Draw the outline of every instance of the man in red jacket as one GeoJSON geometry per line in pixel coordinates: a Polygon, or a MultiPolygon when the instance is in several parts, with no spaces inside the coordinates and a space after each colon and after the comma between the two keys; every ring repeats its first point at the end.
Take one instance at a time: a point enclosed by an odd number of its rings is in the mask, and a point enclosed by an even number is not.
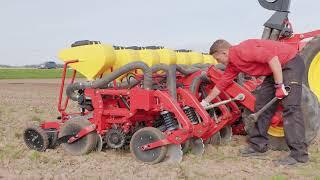
{"type": "MultiPolygon", "coordinates": [[[[224,40],[217,40],[211,47],[209,53],[215,57],[218,61],[226,66],[225,72],[219,81],[209,94],[201,103],[204,106],[206,106],[223,91],[228,87],[240,72],[253,76],[266,76],[256,97],[256,112],[260,109],[275,96],[279,99],[282,99],[283,111],[283,123],[285,134],[285,138],[290,151],[290,155],[284,159],[277,160],[276,163],[282,165],[292,165],[299,162],[304,163],[308,161],[308,157],[307,146],[305,142],[305,131],[301,108],[302,81],[305,68],[304,63],[297,50],[291,46],[280,42],[268,40],[258,40],[252,39],[242,42],[235,46],[231,46],[231,44],[224,40]],[[284,85],[289,85],[291,89],[289,96],[284,85]]],[[[262,114],[249,134],[249,146],[239,151],[242,156],[254,156],[263,155],[268,149],[268,140],[267,131],[270,125],[272,117],[276,111],[277,103],[275,103],[262,114]]]]}

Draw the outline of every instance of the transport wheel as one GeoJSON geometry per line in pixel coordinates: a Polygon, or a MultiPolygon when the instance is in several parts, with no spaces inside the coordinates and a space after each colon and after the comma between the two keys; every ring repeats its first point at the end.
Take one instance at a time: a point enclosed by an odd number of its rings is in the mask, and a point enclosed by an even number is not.
{"type": "MultiPolygon", "coordinates": [[[[317,136],[319,132],[320,126],[320,108],[318,100],[314,93],[304,85],[302,85],[302,95],[301,104],[302,112],[304,120],[305,128],[306,143],[309,145],[313,143],[314,140],[317,136]]],[[[282,126],[274,127],[270,126],[269,131],[268,129],[269,144],[271,149],[274,150],[288,150],[288,147],[285,141],[284,134],[284,130],[282,126]]],[[[247,121],[245,117],[247,115],[244,115],[245,128],[248,133],[253,126],[255,126],[250,122],[252,121],[247,121]]]]}
{"type": "Polygon", "coordinates": [[[25,144],[26,144],[28,148],[38,151],[43,152],[48,148],[49,144],[48,136],[46,132],[41,128],[37,126],[33,125],[29,125],[24,131],[23,135],[25,144]]]}
{"type": "Polygon", "coordinates": [[[309,41],[300,53],[304,60],[306,67],[305,75],[305,79],[304,83],[309,87],[318,98],[319,101],[320,99],[320,83],[319,79],[320,75],[320,36],[318,36],[309,41]]]}
{"type": "Polygon", "coordinates": [[[159,130],[156,128],[150,127],[146,127],[141,129],[134,133],[131,139],[130,144],[130,150],[133,156],[140,161],[141,161],[148,164],[155,164],[160,162],[163,161],[166,156],[168,150],[167,146],[163,146],[148,150],[144,151],[143,152],[141,148],[142,146],[165,138],[164,134],[159,130]]]}
{"type": "MultiPolygon", "coordinates": [[[[91,132],[85,136],[72,143],[63,143],[62,146],[65,151],[72,155],[81,155],[86,154],[90,152],[94,149],[96,148],[98,135],[94,130],[93,132],[91,132]]],[[[78,119],[71,119],[64,124],[61,129],[59,134],[59,138],[66,136],[73,136],[77,134],[79,132],[86,127],[91,125],[91,123],[86,119],[85,118],[81,119],[77,118],[78,119]]]]}

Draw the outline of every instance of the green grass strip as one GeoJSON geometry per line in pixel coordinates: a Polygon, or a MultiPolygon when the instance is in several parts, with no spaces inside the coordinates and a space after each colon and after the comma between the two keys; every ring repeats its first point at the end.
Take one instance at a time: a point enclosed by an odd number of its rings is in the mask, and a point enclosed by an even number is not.
{"type": "MultiPolygon", "coordinates": [[[[63,70],[64,69],[22,69],[0,68],[0,79],[46,79],[61,78],[63,70]]],[[[72,70],[68,69],[67,72],[67,77],[71,77],[72,73],[72,70]]],[[[81,74],[77,73],[77,77],[79,77],[83,78],[83,76],[81,74]]]]}

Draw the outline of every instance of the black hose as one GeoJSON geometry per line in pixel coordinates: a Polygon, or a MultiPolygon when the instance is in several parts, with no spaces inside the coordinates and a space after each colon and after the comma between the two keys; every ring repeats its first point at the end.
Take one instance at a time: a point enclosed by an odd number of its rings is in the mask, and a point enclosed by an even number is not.
{"type": "Polygon", "coordinates": [[[210,67],[212,64],[207,63],[203,64],[201,63],[197,63],[199,64],[194,64],[191,66],[202,69],[206,69],[210,67]]]}
{"type": "Polygon", "coordinates": [[[173,99],[177,100],[177,94],[176,89],[177,91],[176,80],[176,65],[169,65],[169,70],[167,78],[167,84],[169,92],[173,98],[173,99]]]}
{"type": "Polygon", "coordinates": [[[200,70],[199,68],[192,67],[188,67],[185,65],[176,65],[176,70],[181,73],[185,75],[189,75],[194,73],[200,70]]]}
{"type": "Polygon", "coordinates": [[[216,64],[215,67],[216,68],[223,71],[225,70],[226,66],[222,64],[216,64]]]}
{"type": "MultiPolygon", "coordinates": [[[[129,88],[134,86],[140,83],[142,81],[135,79],[129,79],[129,83],[128,81],[124,81],[120,83],[118,81],[116,87],[119,88],[129,88]]],[[[165,71],[167,75],[169,71],[169,69],[168,65],[162,64],[157,64],[151,67],[152,74],[153,73],[155,73],[161,70],[165,71]]],[[[113,88],[115,84],[111,83],[106,87],[104,88],[113,88]]]]}
{"type": "Polygon", "coordinates": [[[200,82],[200,81],[207,82],[211,82],[211,81],[207,76],[206,72],[203,71],[200,75],[201,76],[196,76],[198,77],[194,78],[190,86],[190,90],[194,95],[196,92],[196,90],[200,82]]]}
{"type": "MultiPolygon", "coordinates": [[[[169,93],[175,100],[177,98],[176,87],[176,65],[157,64],[151,67],[152,74],[162,70],[163,71],[166,73],[166,80],[169,93]]],[[[117,87],[124,88],[128,88],[136,85],[139,84],[140,81],[135,79],[132,80],[130,79],[129,83],[126,81],[118,84],[117,87]]],[[[113,87],[113,84],[111,84],[107,87],[113,87]]]]}
{"type": "Polygon", "coordinates": [[[175,100],[177,99],[176,84],[176,65],[175,65],[157,64],[153,66],[152,65],[151,69],[153,73],[157,73],[155,72],[162,70],[166,72],[167,76],[167,85],[169,92],[169,93],[175,100]]]}
{"type": "Polygon", "coordinates": [[[68,85],[67,90],[66,88],[66,93],[69,98],[77,102],[78,96],[75,91],[82,89],[89,88],[100,88],[108,86],[108,84],[122,75],[127,73],[133,70],[139,69],[143,69],[142,70],[144,74],[143,88],[148,90],[151,89],[152,85],[152,72],[150,68],[146,63],[138,61],[139,62],[135,62],[129,63],[123,66],[117,70],[102,78],[94,81],[88,82],[78,82],[68,85]]]}

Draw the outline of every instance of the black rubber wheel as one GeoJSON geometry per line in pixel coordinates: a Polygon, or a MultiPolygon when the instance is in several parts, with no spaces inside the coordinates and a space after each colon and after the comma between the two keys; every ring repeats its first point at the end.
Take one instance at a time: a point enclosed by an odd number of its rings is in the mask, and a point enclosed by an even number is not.
{"type": "MultiPolygon", "coordinates": [[[[317,136],[319,132],[320,126],[320,108],[318,100],[314,93],[304,85],[302,85],[302,95],[301,104],[304,121],[305,126],[305,130],[306,142],[308,145],[312,144],[312,143],[317,136]]],[[[289,150],[284,137],[277,137],[269,135],[269,145],[272,150],[289,150]]],[[[246,129],[248,133],[253,126],[253,125],[250,121],[246,121],[246,118],[244,118],[245,125],[245,129],[246,129]]]]}
{"type": "Polygon", "coordinates": [[[305,77],[304,83],[308,88],[309,86],[308,75],[310,66],[315,57],[320,51],[320,36],[317,36],[308,42],[305,47],[304,47],[300,53],[300,54],[303,58],[305,63],[306,69],[304,79],[305,77]]]}
{"type": "Polygon", "coordinates": [[[28,148],[38,151],[43,152],[48,148],[49,142],[47,133],[41,128],[37,126],[33,125],[29,125],[24,131],[23,135],[24,141],[28,148]]]}
{"type": "Polygon", "coordinates": [[[141,161],[148,164],[155,164],[160,162],[163,161],[166,155],[168,150],[167,146],[163,146],[148,150],[144,151],[141,150],[141,146],[160,140],[165,138],[164,134],[159,130],[156,128],[150,127],[146,127],[141,129],[134,133],[131,139],[130,144],[130,150],[133,156],[140,161],[141,161]]]}
{"type": "MultiPolygon", "coordinates": [[[[62,146],[66,152],[67,152],[72,155],[80,155],[87,154],[96,148],[97,142],[97,136],[98,138],[96,131],[92,131],[94,132],[91,132],[85,136],[70,144],[68,143],[63,143],[62,146]]],[[[82,119],[76,118],[78,119],[72,119],[66,122],[62,127],[59,134],[59,138],[65,136],[71,135],[73,136],[77,134],[78,132],[91,124],[86,118],[82,119]]]]}
{"type": "Polygon", "coordinates": [[[55,149],[57,146],[58,133],[57,129],[45,129],[45,131],[48,137],[49,142],[48,147],[48,149],[55,149]]]}

